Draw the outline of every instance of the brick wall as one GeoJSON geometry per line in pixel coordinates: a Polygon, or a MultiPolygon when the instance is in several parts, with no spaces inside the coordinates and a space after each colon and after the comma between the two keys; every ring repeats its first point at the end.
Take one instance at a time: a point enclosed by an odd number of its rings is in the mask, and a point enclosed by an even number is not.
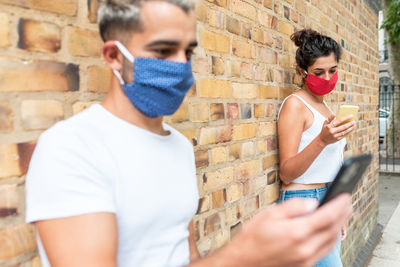
{"type": "MultiPolygon", "coordinates": [[[[371,150],[375,157],[371,167],[353,196],[355,212],[350,222],[349,237],[343,245],[344,265],[349,266],[372,231],[377,222],[378,126],[377,110],[378,100],[378,72],[377,17],[362,0],[247,0],[198,0],[197,6],[199,47],[193,60],[196,84],[189,93],[183,105],[175,115],[165,119],[191,140],[195,148],[198,183],[201,198],[198,213],[195,218],[196,238],[202,252],[212,251],[229,241],[247,219],[275,201],[279,195],[278,154],[276,131],[276,115],[282,99],[293,91],[300,80],[295,71],[294,46],[288,37],[294,30],[309,26],[331,36],[342,45],[344,53],[340,66],[338,86],[327,101],[333,110],[337,110],[338,104],[343,102],[361,105],[356,131],[348,139],[347,156],[371,150]]],[[[69,117],[93,103],[101,101],[107,91],[112,72],[104,66],[100,53],[101,41],[97,34],[96,17],[97,0],[48,0],[28,1],[0,0],[0,266],[40,266],[32,227],[24,224],[24,181],[27,168],[35,143],[40,133],[58,121],[69,117]]]]}

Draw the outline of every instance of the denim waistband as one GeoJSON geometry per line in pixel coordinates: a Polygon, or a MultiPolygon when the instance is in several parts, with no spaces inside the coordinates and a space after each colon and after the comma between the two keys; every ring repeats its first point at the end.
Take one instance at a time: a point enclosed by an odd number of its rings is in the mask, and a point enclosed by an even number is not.
{"type": "Polygon", "coordinates": [[[291,190],[281,190],[280,194],[280,198],[278,199],[278,203],[294,197],[307,198],[314,198],[320,201],[324,196],[326,193],[329,186],[330,185],[328,185],[323,187],[312,189],[291,190]]]}
{"type": "Polygon", "coordinates": [[[316,193],[314,194],[325,192],[328,188],[328,186],[326,186],[322,187],[313,189],[309,189],[293,190],[282,190],[280,191],[285,192],[286,195],[292,195],[305,194],[309,194],[316,193]]]}

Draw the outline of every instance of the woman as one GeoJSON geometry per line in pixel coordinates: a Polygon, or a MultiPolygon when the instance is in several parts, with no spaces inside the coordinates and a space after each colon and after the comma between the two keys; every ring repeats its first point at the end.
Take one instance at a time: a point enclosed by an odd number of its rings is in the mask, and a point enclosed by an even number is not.
{"type": "MultiPolygon", "coordinates": [[[[337,42],[330,38],[310,29],[305,29],[292,34],[291,39],[297,47],[296,56],[297,70],[303,78],[303,84],[302,88],[286,98],[282,104],[278,116],[278,130],[280,161],[280,178],[283,182],[279,203],[293,197],[312,198],[321,199],[326,192],[328,185],[333,179],[343,161],[343,150],[346,143],[345,137],[353,131],[355,123],[350,122],[340,126],[340,123],[350,118],[350,116],[335,121],[335,116],[324,101],[324,96],[330,93],[334,88],[338,78],[338,65],[341,55],[341,49],[337,42]]],[[[319,261],[316,266],[342,266],[340,255],[340,238],[336,247],[324,258],[319,261]]],[[[343,227],[341,240],[345,239],[346,233],[345,226],[343,227]]]]}

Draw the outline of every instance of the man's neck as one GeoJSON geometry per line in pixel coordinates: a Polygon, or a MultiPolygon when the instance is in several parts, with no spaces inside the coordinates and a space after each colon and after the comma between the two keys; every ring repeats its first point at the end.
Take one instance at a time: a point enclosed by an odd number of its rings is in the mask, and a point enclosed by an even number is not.
{"type": "Polygon", "coordinates": [[[117,81],[113,78],[111,87],[109,92],[102,103],[102,106],[110,112],[121,119],[126,121],[136,126],[144,129],[159,135],[168,135],[170,131],[165,131],[162,125],[163,117],[151,118],[145,115],[141,112],[132,104],[123,91],[123,90],[117,81]]]}

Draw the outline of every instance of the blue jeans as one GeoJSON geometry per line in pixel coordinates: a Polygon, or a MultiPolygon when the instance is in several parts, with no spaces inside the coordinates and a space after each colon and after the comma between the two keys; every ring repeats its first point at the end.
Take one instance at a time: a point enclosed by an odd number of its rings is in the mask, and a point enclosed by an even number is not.
{"type": "MultiPolygon", "coordinates": [[[[303,198],[314,198],[319,201],[323,198],[326,193],[328,186],[320,188],[315,189],[299,190],[281,190],[281,195],[278,201],[278,203],[282,202],[294,197],[303,198]]],[[[343,267],[340,256],[340,232],[338,241],[332,251],[330,252],[315,265],[317,267],[343,267]]]]}

